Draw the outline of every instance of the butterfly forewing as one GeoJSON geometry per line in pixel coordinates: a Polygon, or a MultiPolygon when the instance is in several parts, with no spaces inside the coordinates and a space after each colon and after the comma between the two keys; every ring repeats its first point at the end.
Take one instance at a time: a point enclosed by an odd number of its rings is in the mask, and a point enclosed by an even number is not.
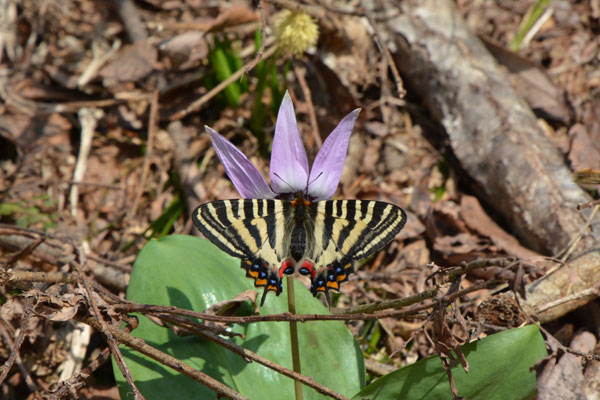
{"type": "Polygon", "coordinates": [[[258,199],[219,200],[207,203],[202,205],[195,210],[192,216],[194,223],[206,237],[224,251],[235,257],[252,259],[261,258],[270,263],[280,263],[283,256],[285,213],[286,204],[279,200],[258,199]]]}
{"type": "Polygon", "coordinates": [[[255,282],[255,286],[264,286],[263,302],[267,291],[281,293],[281,275],[297,272],[311,276],[313,294],[324,292],[329,303],[328,289],[338,290],[340,285],[353,270],[351,261],[367,257],[384,247],[402,228],[406,222],[406,214],[401,208],[384,202],[355,200],[333,200],[310,203],[299,194],[294,201],[264,199],[222,200],[210,202],[202,205],[195,210],[192,217],[194,223],[209,240],[231,255],[242,259],[241,265],[255,282]]]}
{"type": "Polygon", "coordinates": [[[390,242],[406,223],[406,213],[400,208],[394,205],[387,203],[375,201],[364,201],[356,200],[355,213],[354,218],[355,224],[352,230],[348,231],[344,241],[341,245],[341,250],[347,257],[355,260],[367,257],[378,251],[390,242]]]}

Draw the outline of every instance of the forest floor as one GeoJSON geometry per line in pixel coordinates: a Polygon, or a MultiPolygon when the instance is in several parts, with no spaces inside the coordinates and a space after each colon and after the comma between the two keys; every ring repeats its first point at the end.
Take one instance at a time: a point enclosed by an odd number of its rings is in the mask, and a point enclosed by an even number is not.
{"type": "MultiPolygon", "coordinates": [[[[209,200],[240,198],[213,149],[205,125],[225,135],[268,177],[269,158],[277,111],[285,89],[291,96],[309,160],[313,160],[326,137],[347,113],[362,108],[351,138],[336,199],[384,200],[406,209],[409,221],[387,248],[361,264],[335,297],[335,309],[346,309],[385,300],[404,298],[427,290],[436,271],[462,267],[478,259],[500,259],[516,265],[516,260],[543,260],[554,255],[528,249],[502,220],[479,201],[442,150],[422,133],[440,128],[427,122],[429,112],[412,82],[398,80],[387,38],[372,29],[372,22],[400,12],[391,6],[368,14],[359,2],[299,2],[298,8],[311,14],[319,27],[318,43],[297,57],[276,48],[274,28],[286,1],[264,1],[259,9],[246,2],[168,1],[28,1],[0,0],[0,209],[0,298],[0,359],[10,367],[0,370],[2,398],[66,397],[75,392],[81,398],[119,399],[110,361],[100,363],[69,387],[55,385],[110,350],[105,335],[93,328],[74,357],[74,332],[80,328],[82,310],[90,305],[91,292],[124,299],[136,256],[150,240],[173,234],[200,235],[190,219],[191,210],[209,200]],[[266,38],[259,59],[255,56],[261,34],[266,38]],[[33,273],[14,278],[10,271],[33,273]]],[[[454,3],[467,26],[491,47],[499,64],[527,66],[510,72],[520,95],[529,103],[550,141],[559,149],[573,173],[578,172],[592,197],[598,194],[597,170],[600,164],[600,2],[552,1],[535,15],[535,1],[487,2],[460,0],[454,3]]],[[[423,320],[388,317],[372,321],[349,321],[347,325],[362,345],[369,373],[375,377],[437,352],[423,320]]],[[[480,288],[461,297],[461,303],[445,323],[458,344],[471,339],[474,331],[483,335],[488,326],[508,328],[521,325],[528,319],[519,312],[511,290],[520,291],[515,276],[498,286],[481,285],[497,272],[465,273],[460,288],[480,288]],[[500,292],[510,293],[500,312],[489,299],[500,292]]],[[[543,326],[566,346],[577,343],[582,352],[593,352],[600,332],[600,303],[596,300],[543,326]],[[583,336],[591,334],[592,340],[580,345],[583,336]]],[[[525,284],[545,274],[546,263],[530,261],[525,284]]],[[[598,361],[579,361],[581,376],[598,361]]],[[[110,315],[114,323],[123,317],[110,315]]]]}

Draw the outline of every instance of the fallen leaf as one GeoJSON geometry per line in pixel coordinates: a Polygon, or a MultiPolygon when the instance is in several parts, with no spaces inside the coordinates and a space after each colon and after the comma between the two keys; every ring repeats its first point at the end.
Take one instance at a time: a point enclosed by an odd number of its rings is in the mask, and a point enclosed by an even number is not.
{"type": "Polygon", "coordinates": [[[217,18],[207,27],[206,32],[221,30],[225,28],[243,24],[258,21],[260,17],[258,12],[255,11],[250,8],[244,3],[238,2],[221,12],[217,18]]]}
{"type": "Polygon", "coordinates": [[[145,77],[153,71],[157,66],[157,51],[154,46],[146,41],[140,41],[128,46],[124,46],[115,57],[115,58],[100,70],[99,75],[104,78],[106,86],[112,86],[113,83],[128,82],[135,82],[145,77]]]}
{"type": "Polygon", "coordinates": [[[568,157],[570,163],[573,169],[596,168],[600,168],[600,147],[592,141],[584,125],[580,124],[575,124],[569,129],[570,147],[568,157]]]}
{"type": "Polygon", "coordinates": [[[536,257],[541,257],[539,254],[524,247],[519,244],[518,240],[506,232],[491,219],[485,212],[476,197],[466,195],[461,196],[461,214],[467,226],[472,230],[483,236],[490,238],[495,245],[500,249],[511,255],[515,256],[522,259],[526,259],[536,257]]]}
{"type": "Polygon", "coordinates": [[[172,69],[187,69],[203,61],[208,56],[208,46],[203,32],[197,31],[191,31],[180,34],[162,42],[158,46],[161,55],[166,57],[171,61],[172,69]]]}
{"type": "Polygon", "coordinates": [[[486,37],[480,36],[480,38],[486,47],[499,63],[507,68],[512,85],[519,95],[525,99],[535,113],[543,118],[558,121],[564,124],[568,124],[573,118],[573,113],[566,103],[563,91],[557,88],[548,77],[545,72],[534,63],[514,52],[500,45],[493,42],[486,37]]]}

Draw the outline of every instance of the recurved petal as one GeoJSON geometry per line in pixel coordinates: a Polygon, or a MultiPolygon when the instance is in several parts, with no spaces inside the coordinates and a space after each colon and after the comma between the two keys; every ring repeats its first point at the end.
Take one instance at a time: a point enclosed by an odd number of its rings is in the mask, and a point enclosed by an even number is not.
{"type": "Polygon", "coordinates": [[[213,146],[224,167],[227,174],[240,194],[242,198],[273,198],[275,195],[266,182],[257,168],[249,161],[247,157],[228,140],[210,127],[205,126],[205,130],[209,133],[213,146]]]}
{"type": "Polygon", "coordinates": [[[301,139],[296,120],[292,101],[288,92],[286,91],[279,110],[276,123],[271,156],[270,169],[270,178],[271,186],[276,193],[289,193],[302,191],[306,188],[308,175],[308,162],[306,153],[301,139]]]}
{"type": "Polygon", "coordinates": [[[356,109],[344,117],[343,119],[329,135],[323,144],[314,161],[309,178],[308,195],[312,197],[316,200],[330,199],[334,194],[337,188],[342,172],[347,151],[350,135],[356,120],[360,112],[360,109],[356,109]]]}

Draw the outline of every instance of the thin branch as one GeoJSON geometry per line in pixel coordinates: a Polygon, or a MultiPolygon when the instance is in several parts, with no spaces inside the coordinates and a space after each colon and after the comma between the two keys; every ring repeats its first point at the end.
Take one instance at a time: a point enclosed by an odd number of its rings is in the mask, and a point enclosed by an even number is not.
{"type": "Polygon", "coordinates": [[[97,357],[78,373],[66,380],[59,382],[56,388],[49,392],[58,398],[62,398],[82,387],[84,385],[84,381],[95,371],[107,361],[110,357],[111,352],[110,347],[106,347],[103,351],[99,353],[97,357]]]}
{"type": "MultiPolygon", "coordinates": [[[[78,116],[81,126],[81,137],[78,156],[75,168],[73,174],[73,181],[77,182],[83,179],[85,173],[94,134],[98,121],[104,114],[102,110],[94,108],[83,108],[78,111],[78,116]]],[[[72,185],[71,188],[69,197],[71,210],[71,215],[76,216],[78,200],[79,200],[79,185],[72,185]]]]}
{"type": "Polygon", "coordinates": [[[305,79],[304,72],[296,62],[293,62],[293,66],[295,74],[302,89],[307,107],[311,125],[311,134],[314,140],[318,149],[322,146],[322,140],[320,134],[317,120],[310,89],[305,79]]]}
{"type": "Polygon", "coordinates": [[[18,270],[10,270],[8,271],[0,272],[0,284],[4,286],[16,282],[34,282],[57,283],[74,283],[78,281],[78,273],[48,272],[37,272],[18,270]]]}
{"type": "Polygon", "coordinates": [[[149,172],[150,162],[154,145],[154,141],[158,117],[158,90],[154,90],[152,94],[149,116],[148,127],[148,136],[146,145],[146,149],[143,161],[141,177],[137,188],[136,193],[132,207],[129,210],[127,217],[131,218],[135,216],[142,195],[145,189],[147,177],[149,172]]]}
{"type": "MultiPolygon", "coordinates": [[[[102,315],[99,310],[96,300],[92,291],[92,285],[91,278],[80,270],[78,270],[80,278],[79,282],[84,286],[88,304],[92,314],[96,319],[100,326],[99,330],[106,338],[110,349],[121,372],[132,389],[134,394],[134,399],[139,400],[145,400],[145,397],[141,393],[135,384],[130,371],[126,364],[121,352],[118,347],[118,344],[111,333],[107,328],[107,325],[102,315]]],[[[81,267],[88,270],[87,259],[84,252],[77,246],[74,243],[73,245],[78,254],[80,263],[71,262],[71,266],[77,269],[81,267]]]]}
{"type": "MultiPolygon", "coordinates": [[[[224,397],[232,399],[246,399],[241,394],[202,372],[197,370],[182,362],[170,355],[160,351],[151,346],[147,345],[142,339],[134,337],[127,333],[111,325],[106,325],[106,330],[121,343],[149,357],[174,370],[192,378],[216,392],[219,397],[224,397]]],[[[102,330],[101,323],[92,317],[82,318],[75,317],[76,319],[87,324],[100,331],[102,330]]]]}
{"type": "MultiPolygon", "coordinates": [[[[60,238],[37,231],[25,228],[0,224],[0,247],[8,248],[13,251],[21,251],[41,238],[46,239],[34,249],[32,254],[52,264],[68,264],[75,258],[74,249],[71,243],[60,238]]],[[[129,278],[129,273],[125,272],[128,268],[121,265],[115,266],[119,269],[110,268],[116,263],[94,256],[89,257],[97,262],[92,271],[98,281],[113,288],[120,290],[126,289],[129,278]]],[[[55,275],[47,275],[54,277],[48,282],[61,282],[60,278],[55,275]]],[[[42,278],[40,282],[47,281],[42,278]]],[[[17,271],[11,271],[18,275],[17,271]]],[[[36,278],[32,275],[32,280],[36,278]]]]}
{"type": "Polygon", "coordinates": [[[536,307],[535,312],[538,315],[543,313],[547,311],[552,308],[556,307],[569,302],[581,299],[587,299],[592,300],[600,295],[600,287],[592,287],[573,294],[559,298],[553,301],[540,306],[536,307]]]}
{"type": "Polygon", "coordinates": [[[328,315],[326,314],[299,314],[293,315],[288,313],[265,315],[241,316],[220,316],[183,309],[173,306],[161,306],[132,303],[123,303],[112,305],[113,310],[127,313],[136,312],[147,314],[154,314],[158,316],[161,314],[171,314],[188,316],[209,321],[242,324],[262,322],[268,322],[295,321],[299,322],[318,321],[337,321],[360,320],[372,320],[380,318],[407,316],[415,314],[422,310],[432,308],[435,304],[429,304],[411,309],[407,310],[393,310],[384,312],[367,314],[368,313],[349,313],[328,315]]]}
{"type": "MultiPolygon", "coordinates": [[[[191,113],[197,111],[206,103],[223,90],[230,84],[240,78],[245,72],[247,66],[244,66],[233,73],[230,77],[223,81],[197,100],[193,102],[184,109],[170,116],[169,120],[173,121],[175,120],[179,120],[191,113]]],[[[272,46],[263,54],[263,59],[267,59],[275,53],[277,47],[272,46]]],[[[245,65],[249,66],[252,65],[253,61],[245,65]]]]}
{"type": "Polygon", "coordinates": [[[365,1],[363,0],[361,2],[366,17],[373,29],[375,43],[383,56],[392,73],[396,87],[396,93],[399,98],[404,98],[406,94],[406,91],[403,86],[403,81],[399,73],[393,58],[381,35],[380,30],[376,23],[375,18],[369,7],[365,5],[365,1]]]}
{"type": "Polygon", "coordinates": [[[344,310],[345,314],[374,313],[373,312],[387,309],[404,307],[421,302],[424,300],[433,298],[437,293],[437,289],[430,290],[427,290],[418,294],[398,299],[380,301],[373,303],[354,307],[344,310]]]}
{"type": "Polygon", "coordinates": [[[13,341],[4,324],[9,324],[0,316],[0,334],[7,345],[11,350],[9,358],[0,369],[2,370],[0,377],[0,385],[4,382],[15,361],[31,393],[35,393],[37,389],[36,385],[23,362],[19,353],[21,347],[25,338],[25,333],[27,322],[31,315],[31,301],[27,301],[24,306],[30,305],[26,309],[25,313],[21,321],[21,328],[18,329],[16,339],[13,341]]]}
{"type": "Polygon", "coordinates": [[[147,39],[147,35],[144,24],[138,12],[134,2],[131,0],[112,0],[122,21],[126,32],[132,42],[139,42],[147,39]]]}
{"type": "Polygon", "coordinates": [[[438,293],[437,289],[428,290],[416,295],[400,299],[374,303],[346,310],[342,313],[330,315],[324,314],[294,314],[288,313],[265,315],[239,316],[220,316],[180,308],[173,306],[167,306],[149,305],[130,302],[112,305],[113,310],[127,313],[136,312],[147,314],[155,314],[161,318],[161,314],[170,314],[187,316],[213,322],[244,324],[260,322],[270,322],[295,321],[299,322],[318,321],[338,321],[361,320],[371,320],[383,318],[413,316],[419,312],[433,308],[441,301],[449,303],[462,296],[471,292],[495,286],[505,280],[493,278],[447,295],[437,301],[424,304],[405,310],[392,310],[381,312],[374,312],[366,313],[362,311],[386,307],[405,307],[433,297],[438,293]]]}
{"type": "Polygon", "coordinates": [[[9,257],[6,262],[4,268],[7,269],[11,268],[14,263],[18,260],[27,255],[32,253],[46,238],[42,236],[14,254],[9,257]]]}
{"type": "Polygon", "coordinates": [[[302,375],[273,362],[243,347],[239,346],[232,342],[220,337],[214,333],[197,327],[189,319],[181,317],[166,315],[161,315],[160,318],[168,322],[184,327],[193,333],[206,339],[210,340],[223,347],[239,355],[244,359],[254,361],[288,377],[300,382],[322,394],[329,396],[336,399],[346,399],[346,397],[315,381],[310,377],[302,375]]]}
{"type": "MultiPolygon", "coordinates": [[[[543,325],[538,325],[538,327],[546,337],[546,344],[552,339],[552,345],[555,345],[565,352],[573,354],[577,356],[581,357],[587,361],[600,361],[600,355],[595,354],[591,353],[586,353],[576,350],[564,345],[557,339],[547,330],[545,329],[543,325]]],[[[536,323],[533,320],[532,323],[536,323]]]]}
{"type": "Polygon", "coordinates": [[[583,209],[592,207],[598,205],[600,205],[600,199],[596,199],[585,203],[581,203],[577,205],[577,210],[583,210],[583,209]]]}
{"type": "Polygon", "coordinates": [[[253,61],[248,65],[244,67],[245,71],[244,71],[247,75],[257,64],[262,58],[266,44],[266,20],[264,8],[262,1],[259,0],[257,7],[259,9],[261,20],[261,44],[259,49],[253,61]]]}

